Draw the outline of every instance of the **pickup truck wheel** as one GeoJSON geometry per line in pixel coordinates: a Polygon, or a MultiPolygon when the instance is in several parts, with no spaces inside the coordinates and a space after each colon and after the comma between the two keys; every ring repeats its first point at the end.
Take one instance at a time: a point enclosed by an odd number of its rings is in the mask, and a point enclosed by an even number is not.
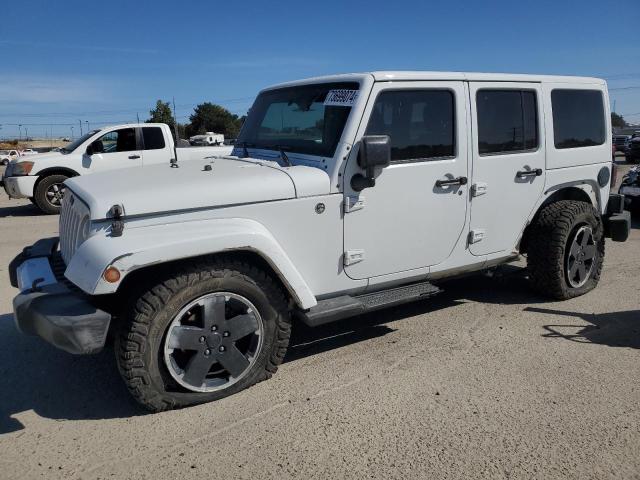
{"type": "Polygon", "coordinates": [[[579,201],[563,200],[548,205],[541,211],[531,230],[527,260],[530,278],[535,288],[546,296],[563,300],[581,295],[595,288],[600,278],[605,252],[605,245],[602,222],[600,216],[591,204],[579,201]]]}
{"type": "Polygon", "coordinates": [[[45,214],[57,214],[60,212],[61,204],[65,189],[63,182],[69,178],[64,175],[49,175],[40,180],[36,186],[34,197],[34,202],[45,214]]]}
{"type": "Polygon", "coordinates": [[[171,275],[149,288],[134,300],[134,305],[117,338],[116,354],[120,371],[126,384],[137,401],[152,411],[159,411],[213,401],[229,396],[270,377],[284,358],[289,339],[291,324],[287,298],[278,284],[265,272],[240,260],[228,259],[193,265],[176,274],[171,275]]]}

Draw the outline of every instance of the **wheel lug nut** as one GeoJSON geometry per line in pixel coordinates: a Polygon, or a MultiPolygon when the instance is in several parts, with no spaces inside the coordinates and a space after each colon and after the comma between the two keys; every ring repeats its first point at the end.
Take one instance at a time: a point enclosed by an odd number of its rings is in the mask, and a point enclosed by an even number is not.
{"type": "Polygon", "coordinates": [[[224,346],[220,346],[219,349],[220,352],[224,352],[225,351],[225,347],[224,346]]]}
{"type": "Polygon", "coordinates": [[[226,332],[223,332],[223,337],[228,337],[230,335],[228,331],[224,331],[226,332]]]}
{"type": "Polygon", "coordinates": [[[211,331],[217,331],[217,325],[214,325],[211,327],[211,331]]]}
{"type": "Polygon", "coordinates": [[[206,356],[210,355],[211,352],[210,349],[206,349],[204,353],[205,355],[206,356]]]}
{"type": "Polygon", "coordinates": [[[204,335],[203,337],[202,335],[199,339],[200,344],[201,343],[204,343],[205,339],[204,335]]]}

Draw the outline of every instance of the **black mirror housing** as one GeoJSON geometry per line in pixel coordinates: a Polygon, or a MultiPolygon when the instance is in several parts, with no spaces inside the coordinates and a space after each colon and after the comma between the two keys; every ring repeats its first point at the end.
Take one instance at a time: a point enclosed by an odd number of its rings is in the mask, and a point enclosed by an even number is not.
{"type": "Polygon", "coordinates": [[[93,155],[94,152],[92,144],[89,144],[86,149],[86,154],[89,156],[93,155]]]}
{"type": "Polygon", "coordinates": [[[367,169],[377,167],[385,167],[390,164],[391,156],[391,150],[390,137],[387,135],[369,135],[362,138],[360,151],[359,152],[358,163],[363,169],[367,169]]]}
{"type": "Polygon", "coordinates": [[[391,157],[391,148],[390,137],[387,135],[371,135],[362,137],[358,158],[358,165],[366,171],[366,175],[358,174],[354,175],[351,180],[351,186],[356,191],[375,186],[375,167],[382,168],[390,165],[391,157]]]}

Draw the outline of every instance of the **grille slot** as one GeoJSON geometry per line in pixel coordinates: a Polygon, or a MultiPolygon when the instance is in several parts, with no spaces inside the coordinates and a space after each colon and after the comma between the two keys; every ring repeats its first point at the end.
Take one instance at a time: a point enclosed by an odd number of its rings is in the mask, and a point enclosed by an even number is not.
{"type": "Polygon", "coordinates": [[[67,187],[62,203],[59,221],[60,249],[62,258],[67,265],[69,263],[75,252],[79,237],[82,233],[80,230],[83,220],[89,213],[87,207],[67,187]]]}

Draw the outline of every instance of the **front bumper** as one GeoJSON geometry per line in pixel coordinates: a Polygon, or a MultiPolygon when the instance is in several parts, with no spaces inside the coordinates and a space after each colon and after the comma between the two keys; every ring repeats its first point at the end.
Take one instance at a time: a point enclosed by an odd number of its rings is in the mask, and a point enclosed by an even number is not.
{"type": "Polygon", "coordinates": [[[34,187],[37,180],[37,176],[18,176],[16,177],[4,177],[2,180],[3,186],[8,196],[12,198],[28,198],[34,196],[34,187]]]}
{"type": "Polygon", "coordinates": [[[9,273],[12,286],[19,288],[20,292],[13,300],[14,315],[18,329],[27,335],[37,335],[58,348],[74,354],[90,354],[99,352],[104,347],[111,319],[110,314],[95,307],[91,302],[89,297],[66,282],[60,276],[56,277],[52,266],[56,261],[58,238],[42,239],[26,249],[9,264],[9,273]]]}

